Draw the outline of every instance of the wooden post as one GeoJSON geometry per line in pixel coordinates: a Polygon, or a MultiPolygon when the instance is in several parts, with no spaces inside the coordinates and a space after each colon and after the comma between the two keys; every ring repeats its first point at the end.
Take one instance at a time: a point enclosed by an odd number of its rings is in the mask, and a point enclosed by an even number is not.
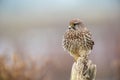
{"type": "Polygon", "coordinates": [[[95,80],[96,72],[96,65],[94,64],[92,64],[91,60],[86,59],[88,58],[83,57],[79,57],[77,61],[78,62],[74,62],[72,67],[71,76],[71,80],[95,80]]]}

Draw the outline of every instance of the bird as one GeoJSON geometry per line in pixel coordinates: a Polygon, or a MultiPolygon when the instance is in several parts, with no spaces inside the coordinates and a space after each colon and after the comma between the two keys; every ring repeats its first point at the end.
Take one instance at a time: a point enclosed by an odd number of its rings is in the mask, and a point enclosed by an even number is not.
{"type": "Polygon", "coordinates": [[[69,52],[67,53],[71,53],[70,54],[74,59],[76,62],[79,57],[84,57],[90,53],[93,48],[94,42],[92,39],[92,35],[91,33],[87,28],[83,22],[83,21],[78,18],[76,18],[72,19],[69,23],[69,25],[67,31],[64,33],[62,43],[63,48],[69,52]]]}

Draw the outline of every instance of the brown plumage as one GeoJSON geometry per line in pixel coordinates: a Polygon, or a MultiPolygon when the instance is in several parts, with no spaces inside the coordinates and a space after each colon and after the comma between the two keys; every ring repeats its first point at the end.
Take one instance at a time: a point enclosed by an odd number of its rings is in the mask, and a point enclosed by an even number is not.
{"type": "Polygon", "coordinates": [[[88,54],[90,54],[88,53],[92,50],[94,43],[94,41],[92,40],[90,31],[88,30],[80,19],[74,19],[70,21],[70,25],[69,28],[65,33],[63,39],[63,43],[62,41],[63,46],[71,55],[71,57],[72,55],[74,59],[77,60],[79,56],[84,56],[88,54]]]}

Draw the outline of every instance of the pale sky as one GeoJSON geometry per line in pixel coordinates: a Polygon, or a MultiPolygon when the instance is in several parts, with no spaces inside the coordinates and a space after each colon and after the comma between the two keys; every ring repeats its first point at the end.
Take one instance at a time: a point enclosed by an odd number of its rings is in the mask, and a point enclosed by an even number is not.
{"type": "Polygon", "coordinates": [[[32,15],[34,13],[40,13],[42,14],[51,13],[51,14],[55,12],[62,13],[62,11],[65,11],[65,13],[69,12],[76,11],[80,13],[82,13],[83,11],[83,13],[87,12],[91,13],[96,12],[96,13],[98,12],[102,12],[102,11],[110,13],[108,12],[113,11],[117,11],[119,10],[120,12],[119,6],[120,2],[117,0],[1,0],[0,5],[0,10],[2,15],[8,14],[11,15],[23,15],[28,13],[32,15]]]}

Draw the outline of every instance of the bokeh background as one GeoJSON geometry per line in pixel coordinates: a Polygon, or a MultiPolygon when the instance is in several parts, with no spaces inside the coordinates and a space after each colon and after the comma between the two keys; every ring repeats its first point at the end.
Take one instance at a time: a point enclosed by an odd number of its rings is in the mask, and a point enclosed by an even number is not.
{"type": "Polygon", "coordinates": [[[70,79],[70,75],[71,69],[73,62],[73,58],[65,51],[63,49],[61,44],[63,35],[66,30],[70,20],[74,18],[79,18],[84,21],[84,22],[93,35],[93,38],[95,42],[95,45],[92,52],[90,56],[90,58],[97,66],[97,73],[96,80],[120,80],[120,0],[0,0],[0,80],[68,80],[70,79]]]}

